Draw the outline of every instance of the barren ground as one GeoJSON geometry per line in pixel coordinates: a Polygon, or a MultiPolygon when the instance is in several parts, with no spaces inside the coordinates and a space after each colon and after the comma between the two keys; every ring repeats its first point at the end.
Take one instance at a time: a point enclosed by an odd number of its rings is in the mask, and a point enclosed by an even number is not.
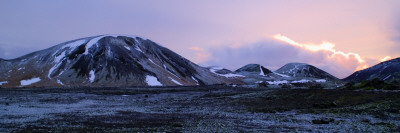
{"type": "Polygon", "coordinates": [[[13,131],[20,132],[28,131],[49,132],[67,132],[71,131],[86,132],[112,132],[116,131],[141,132],[367,132],[400,132],[400,93],[396,91],[365,91],[331,90],[285,89],[251,88],[239,88],[219,86],[208,86],[206,87],[177,87],[155,88],[32,88],[0,89],[0,132],[9,132],[13,131]]]}

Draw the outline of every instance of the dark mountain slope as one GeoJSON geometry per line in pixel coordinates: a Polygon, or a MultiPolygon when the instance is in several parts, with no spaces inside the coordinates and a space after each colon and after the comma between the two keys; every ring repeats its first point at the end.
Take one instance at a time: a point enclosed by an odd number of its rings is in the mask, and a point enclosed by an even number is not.
{"type": "Polygon", "coordinates": [[[390,81],[395,80],[399,80],[400,78],[400,58],[396,58],[388,61],[382,62],[376,65],[366,69],[358,71],[349,76],[342,80],[347,81],[359,82],[365,80],[369,80],[377,78],[381,80],[390,81]]]}
{"type": "Polygon", "coordinates": [[[153,42],[153,41],[139,37],[133,36],[107,35],[103,35],[93,37],[83,38],[67,42],[11,60],[0,60],[0,82],[8,82],[1,85],[3,87],[11,87],[34,86],[43,87],[66,86],[111,86],[115,87],[120,86],[164,86],[187,85],[204,85],[225,83],[230,84],[232,80],[226,78],[213,73],[207,69],[197,65],[168,49],[153,42]]]}

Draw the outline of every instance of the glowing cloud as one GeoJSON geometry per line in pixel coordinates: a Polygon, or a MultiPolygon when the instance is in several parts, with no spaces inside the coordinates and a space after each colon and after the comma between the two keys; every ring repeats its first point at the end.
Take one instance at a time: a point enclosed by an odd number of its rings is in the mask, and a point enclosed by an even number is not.
{"type": "Polygon", "coordinates": [[[382,62],[390,60],[392,58],[389,56],[387,56],[383,58],[380,60],[382,62]]]}
{"type": "Polygon", "coordinates": [[[368,65],[365,61],[359,54],[355,53],[350,53],[352,52],[347,53],[334,49],[335,45],[335,44],[325,41],[321,42],[323,43],[318,45],[312,44],[307,44],[299,43],[285,36],[278,34],[272,37],[276,39],[284,42],[297,47],[313,52],[322,52],[327,53],[328,58],[334,60],[344,66],[347,66],[347,68],[350,68],[354,66],[348,65],[354,58],[356,60],[358,65],[354,68],[355,71],[364,69],[368,67],[368,65]]]}
{"type": "Polygon", "coordinates": [[[190,47],[189,49],[193,51],[194,51],[195,57],[194,55],[194,59],[193,61],[197,63],[202,62],[208,61],[211,55],[208,53],[203,49],[199,47],[190,47]]]}

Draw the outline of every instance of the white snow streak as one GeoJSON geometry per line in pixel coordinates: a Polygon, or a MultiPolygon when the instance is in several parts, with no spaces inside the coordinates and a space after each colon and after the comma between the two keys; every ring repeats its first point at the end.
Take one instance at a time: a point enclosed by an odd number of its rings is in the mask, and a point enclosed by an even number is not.
{"type": "Polygon", "coordinates": [[[9,81],[2,81],[1,83],[0,81],[0,85],[5,84],[9,83],[7,82],[9,81]]]}
{"type": "Polygon", "coordinates": [[[156,77],[149,75],[147,75],[146,78],[146,83],[150,86],[162,86],[162,85],[158,80],[156,77]]]}
{"type": "Polygon", "coordinates": [[[95,74],[94,70],[91,70],[89,73],[89,77],[90,75],[89,79],[91,83],[93,83],[95,78],[95,74]]]}
{"type": "Polygon", "coordinates": [[[124,46],[126,49],[131,50],[131,48],[127,46],[124,46]]]}
{"type": "Polygon", "coordinates": [[[93,39],[92,39],[87,43],[85,48],[86,48],[85,52],[82,54],[87,55],[89,52],[89,47],[90,49],[93,45],[98,43],[98,41],[104,37],[106,36],[100,36],[98,37],[97,37],[93,39]]]}
{"type": "Polygon", "coordinates": [[[149,58],[149,61],[153,63],[154,64],[155,64],[154,61],[149,58]]]}
{"type": "Polygon", "coordinates": [[[220,74],[215,71],[221,70],[224,68],[220,67],[211,67],[210,70],[211,72],[217,75],[222,76],[229,78],[236,77],[245,77],[245,76],[237,74],[230,73],[228,74],[220,74]]]}
{"type": "Polygon", "coordinates": [[[260,66],[260,75],[265,76],[265,75],[262,69],[261,64],[260,66]]]}
{"type": "Polygon", "coordinates": [[[274,72],[274,74],[276,74],[282,77],[290,77],[290,76],[278,73],[274,72]]]}
{"type": "Polygon", "coordinates": [[[59,80],[57,80],[57,84],[58,83],[62,85],[65,85],[59,80]]]}
{"type": "Polygon", "coordinates": [[[145,53],[137,46],[139,45],[134,45],[136,46],[135,49],[142,53],[145,53]]]}
{"type": "Polygon", "coordinates": [[[65,51],[63,52],[58,56],[57,55],[54,59],[54,62],[57,64],[55,65],[50,69],[48,74],[48,78],[51,79],[51,75],[53,71],[61,65],[61,61],[65,56],[66,55],[65,51]]]}
{"type": "Polygon", "coordinates": [[[163,64],[164,69],[167,70],[167,68],[165,64],[163,64]]]}
{"type": "Polygon", "coordinates": [[[286,84],[289,82],[286,80],[282,80],[284,81],[266,81],[270,84],[278,85],[281,84],[286,84]]]}
{"type": "Polygon", "coordinates": [[[67,44],[62,47],[61,49],[63,49],[67,47],[72,48],[70,49],[74,49],[79,46],[80,46],[86,42],[86,40],[82,39],[83,40],[78,40],[74,42],[70,43],[67,44]]]}
{"type": "Polygon", "coordinates": [[[48,74],[48,78],[51,79],[51,77],[50,77],[52,73],[54,70],[55,69],[58,67],[58,64],[55,65],[50,69],[48,74]]]}
{"type": "Polygon", "coordinates": [[[39,82],[41,79],[39,77],[35,77],[37,78],[34,78],[26,80],[21,80],[20,82],[22,87],[23,86],[31,85],[31,84],[39,82]]]}
{"type": "Polygon", "coordinates": [[[228,78],[237,77],[246,77],[242,75],[229,73],[230,74],[219,74],[217,75],[223,76],[228,78]]]}
{"type": "Polygon", "coordinates": [[[388,79],[391,75],[387,76],[387,77],[382,80],[384,80],[388,79]]]}
{"type": "Polygon", "coordinates": [[[176,84],[181,86],[184,85],[174,79],[170,77],[169,78],[170,80],[176,84]]]}
{"type": "Polygon", "coordinates": [[[310,80],[302,79],[303,80],[293,81],[290,83],[303,83],[312,82],[310,80]]]}
{"type": "Polygon", "coordinates": [[[199,85],[198,79],[197,81],[193,76],[191,77],[196,83],[196,85],[199,85]]]}
{"type": "Polygon", "coordinates": [[[54,62],[57,63],[61,61],[65,56],[65,51],[63,52],[58,56],[57,55],[54,59],[54,62]]]}
{"type": "Polygon", "coordinates": [[[319,80],[314,80],[319,83],[323,83],[327,81],[324,79],[317,79],[319,80]]]}

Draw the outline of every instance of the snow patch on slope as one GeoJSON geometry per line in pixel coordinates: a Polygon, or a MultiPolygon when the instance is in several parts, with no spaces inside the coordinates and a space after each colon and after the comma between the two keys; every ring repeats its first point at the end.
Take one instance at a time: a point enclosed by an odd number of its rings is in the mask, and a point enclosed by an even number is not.
{"type": "Polygon", "coordinates": [[[266,81],[270,84],[278,85],[281,84],[286,84],[289,82],[287,80],[284,80],[280,81],[266,81]]]}
{"type": "Polygon", "coordinates": [[[71,43],[69,43],[63,46],[61,49],[68,48],[66,47],[73,49],[74,49],[79,46],[80,46],[86,42],[86,40],[82,39],[83,40],[78,40],[71,43]]]}
{"type": "Polygon", "coordinates": [[[57,80],[57,84],[58,83],[62,85],[65,85],[59,80],[57,80]]]}
{"type": "Polygon", "coordinates": [[[174,79],[170,77],[169,78],[170,80],[176,84],[181,86],[184,85],[174,79]]]}
{"type": "Polygon", "coordinates": [[[163,64],[164,69],[169,73],[179,79],[179,77],[170,71],[169,72],[169,68],[168,70],[165,64],[163,64]]]}
{"type": "Polygon", "coordinates": [[[65,54],[65,50],[64,52],[60,54],[60,55],[55,57],[54,60],[54,62],[57,64],[55,65],[49,70],[48,74],[48,78],[51,79],[51,75],[53,71],[61,65],[61,61],[65,56],[66,52],[65,54]]]}
{"type": "Polygon", "coordinates": [[[149,75],[147,75],[146,78],[146,83],[150,86],[162,86],[162,85],[158,80],[156,77],[149,75]]]}
{"type": "Polygon", "coordinates": [[[278,73],[274,72],[273,73],[282,77],[286,77],[286,78],[290,77],[290,76],[278,73]]]}
{"type": "Polygon", "coordinates": [[[290,83],[303,83],[312,82],[310,80],[302,79],[297,81],[293,81],[290,83]]]}
{"type": "Polygon", "coordinates": [[[95,78],[95,74],[94,70],[91,70],[89,73],[89,77],[90,75],[89,79],[91,83],[93,83],[95,78]]]}
{"type": "Polygon", "coordinates": [[[245,77],[245,76],[237,74],[230,73],[228,74],[220,74],[216,72],[216,71],[224,69],[225,68],[219,67],[211,67],[210,70],[211,72],[217,75],[222,76],[229,78],[238,77],[245,77]]]}
{"type": "Polygon", "coordinates": [[[87,55],[89,52],[89,48],[90,48],[94,45],[98,43],[98,41],[104,37],[106,36],[100,36],[98,37],[97,37],[93,39],[92,39],[87,43],[85,48],[86,48],[85,52],[82,54],[87,55]]]}
{"type": "Polygon", "coordinates": [[[265,75],[262,69],[261,64],[259,68],[260,68],[260,75],[265,76],[265,75]]]}
{"type": "Polygon", "coordinates": [[[55,68],[56,69],[58,66],[58,65],[57,63],[56,65],[52,67],[49,71],[48,76],[49,80],[50,79],[52,78],[50,77],[52,72],[53,72],[55,68]]]}
{"type": "Polygon", "coordinates": [[[193,76],[191,77],[196,83],[196,85],[199,85],[198,79],[197,81],[193,76]]]}
{"type": "Polygon", "coordinates": [[[319,80],[314,80],[319,83],[323,83],[327,81],[324,79],[317,79],[319,80]]]}
{"type": "Polygon", "coordinates": [[[142,53],[144,53],[138,46],[137,44],[135,47],[135,49],[142,53]]]}
{"type": "Polygon", "coordinates": [[[130,51],[131,50],[130,47],[126,46],[124,46],[126,49],[130,51]]]}
{"type": "Polygon", "coordinates": [[[385,80],[389,78],[390,77],[392,76],[390,75],[386,77],[382,80],[385,80]]]}
{"type": "Polygon", "coordinates": [[[21,85],[21,86],[25,86],[33,84],[38,82],[42,80],[38,77],[37,77],[35,78],[34,78],[26,80],[22,80],[20,81],[21,85]]]}
{"type": "Polygon", "coordinates": [[[54,62],[57,63],[61,61],[65,56],[65,51],[63,52],[59,55],[54,58],[54,62]]]}
{"type": "Polygon", "coordinates": [[[151,59],[149,57],[149,61],[152,63],[156,65],[158,64],[155,64],[155,62],[151,59]]]}

